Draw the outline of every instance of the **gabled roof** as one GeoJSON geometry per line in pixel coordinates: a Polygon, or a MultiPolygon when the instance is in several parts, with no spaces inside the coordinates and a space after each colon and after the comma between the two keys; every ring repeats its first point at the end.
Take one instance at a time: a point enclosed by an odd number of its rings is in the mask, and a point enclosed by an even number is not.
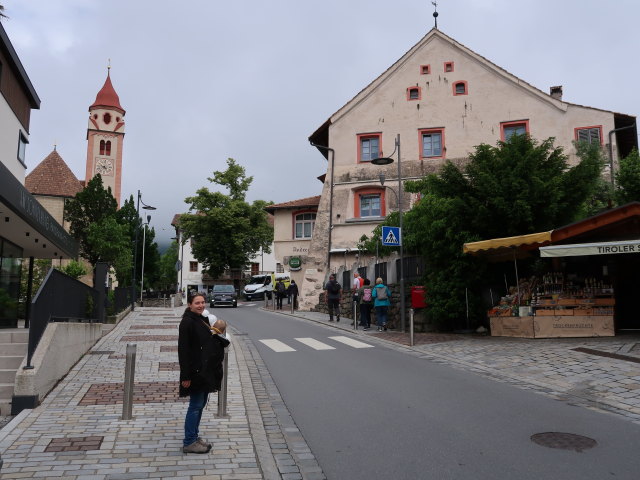
{"type": "Polygon", "coordinates": [[[270,205],[264,208],[265,211],[272,214],[277,210],[286,209],[317,208],[319,204],[321,196],[314,196],[301,199],[270,205]]]}
{"type": "MultiPolygon", "coordinates": [[[[505,70],[437,29],[433,28],[416,44],[410,49],[398,60],[338,110],[309,137],[310,142],[322,145],[328,146],[328,131],[329,127],[370,95],[400,68],[417,52],[425,45],[434,39],[438,38],[449,43],[469,57],[481,63],[487,68],[507,80],[512,82],[532,95],[549,104],[563,111],[567,110],[569,105],[599,110],[616,114],[612,111],[594,108],[562,101],[555,98],[505,70]]],[[[323,155],[327,156],[325,151],[319,149],[323,155]]]]}
{"type": "Polygon", "coordinates": [[[125,111],[120,104],[119,97],[115,91],[111,82],[109,72],[102,88],[98,93],[94,102],[89,108],[90,110],[94,108],[113,108],[119,111],[124,115],[125,111]]]}
{"type": "Polygon", "coordinates": [[[83,185],[77,178],[69,168],[58,152],[54,149],[33,171],[26,176],[25,181],[25,186],[30,193],[34,195],[42,195],[66,197],[73,197],[83,189],[83,185]]]}

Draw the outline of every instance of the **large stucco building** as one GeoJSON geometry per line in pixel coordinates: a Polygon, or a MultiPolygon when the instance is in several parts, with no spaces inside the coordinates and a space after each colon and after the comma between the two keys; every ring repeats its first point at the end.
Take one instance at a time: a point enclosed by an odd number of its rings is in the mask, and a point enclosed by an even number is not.
{"type": "MultiPolygon", "coordinates": [[[[571,163],[577,162],[574,140],[594,142],[612,151],[615,160],[625,156],[638,144],[635,129],[615,130],[633,125],[636,117],[606,110],[569,103],[562,100],[562,87],[555,86],[547,93],[522,80],[436,29],[432,29],[411,49],[329,118],[310,136],[310,140],[328,160],[328,168],[319,205],[302,288],[302,308],[310,308],[316,303],[322,284],[330,271],[350,270],[376,262],[374,258],[361,258],[356,247],[361,235],[369,235],[388,213],[397,209],[398,151],[393,154],[396,140],[400,140],[402,180],[416,179],[437,171],[445,161],[464,162],[475,146],[484,143],[493,145],[515,133],[527,133],[536,139],[556,138],[555,144],[564,147],[571,163]],[[396,162],[386,166],[372,165],[371,159],[391,155],[396,162]],[[380,172],[386,175],[384,187],[379,181],[380,172]]],[[[401,201],[404,211],[411,207],[412,197],[403,193],[401,201]]]]}
{"type": "Polygon", "coordinates": [[[77,245],[64,229],[29,192],[25,186],[25,173],[27,166],[26,152],[29,141],[29,131],[31,110],[39,108],[40,100],[25,70],[2,25],[0,25],[0,226],[0,327],[15,327],[17,323],[17,306],[19,297],[21,268],[22,262],[26,259],[32,266],[34,259],[42,258],[53,259],[73,258],[77,254],[77,245]]]}

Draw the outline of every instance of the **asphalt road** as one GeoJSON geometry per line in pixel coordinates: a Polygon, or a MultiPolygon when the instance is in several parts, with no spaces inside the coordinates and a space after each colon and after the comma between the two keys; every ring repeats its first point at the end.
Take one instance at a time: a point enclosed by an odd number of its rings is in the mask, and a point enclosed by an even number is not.
{"type": "Polygon", "coordinates": [[[551,479],[565,480],[640,479],[640,456],[636,453],[640,440],[640,426],[612,415],[570,405],[539,394],[439,364],[369,341],[365,335],[352,334],[326,326],[261,310],[241,303],[237,309],[212,309],[213,313],[229,321],[233,328],[248,334],[260,353],[292,416],[327,476],[331,480],[348,479],[529,480],[551,479]],[[598,443],[592,448],[578,451],[540,446],[531,440],[533,434],[559,432],[583,436],[598,443]],[[347,343],[350,337],[371,346],[360,349],[347,343]],[[273,351],[283,346],[268,340],[277,340],[294,351],[273,351]]]}

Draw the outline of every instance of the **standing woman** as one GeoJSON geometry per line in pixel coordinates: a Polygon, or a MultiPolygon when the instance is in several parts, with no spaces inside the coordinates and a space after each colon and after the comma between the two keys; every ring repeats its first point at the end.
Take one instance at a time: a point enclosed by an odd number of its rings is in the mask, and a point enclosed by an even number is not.
{"type": "Polygon", "coordinates": [[[206,300],[203,294],[197,293],[188,298],[188,306],[183,315],[179,328],[178,351],[180,370],[180,397],[189,396],[189,404],[185,418],[183,448],[183,453],[208,453],[213,446],[199,435],[199,427],[203,410],[207,402],[209,393],[220,390],[223,374],[224,347],[230,345],[228,340],[218,336],[214,338],[208,318],[202,315],[205,308],[206,300]]]}
{"type": "Polygon", "coordinates": [[[390,301],[391,293],[388,287],[383,282],[382,278],[376,278],[376,284],[373,290],[372,295],[374,299],[374,306],[376,314],[377,326],[378,326],[377,331],[387,330],[387,320],[388,308],[390,305],[390,301]]]}

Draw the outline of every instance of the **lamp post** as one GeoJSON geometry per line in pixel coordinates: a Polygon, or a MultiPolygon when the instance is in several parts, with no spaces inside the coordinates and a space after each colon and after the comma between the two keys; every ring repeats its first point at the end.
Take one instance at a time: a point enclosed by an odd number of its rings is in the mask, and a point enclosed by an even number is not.
{"type": "Polygon", "coordinates": [[[134,246],[134,259],[132,271],[132,282],[131,286],[132,290],[131,297],[131,310],[134,311],[135,310],[136,288],[136,273],[137,253],[137,249],[138,235],[139,229],[137,223],[139,216],[140,202],[143,205],[143,209],[148,210],[156,210],[156,207],[151,206],[144,203],[141,199],[141,193],[138,189],[137,196],[136,219],[135,233],[134,246]]]}
{"type": "MultiPolygon", "coordinates": [[[[395,148],[391,155],[394,155],[397,151],[398,179],[397,205],[399,217],[400,237],[400,312],[400,321],[401,331],[405,333],[405,302],[404,279],[404,265],[403,234],[402,193],[401,148],[400,135],[398,133],[395,142],[395,148]]],[[[388,157],[382,157],[371,160],[373,165],[387,165],[393,163],[395,159],[388,157]]],[[[384,176],[380,175],[381,185],[384,185],[384,176]]]]}
{"type": "Polygon", "coordinates": [[[143,224],[143,246],[142,251],[141,274],[141,285],[140,302],[142,306],[144,275],[144,260],[145,256],[146,236],[146,231],[147,227],[150,223],[151,215],[147,215],[147,223],[143,224]]]}

